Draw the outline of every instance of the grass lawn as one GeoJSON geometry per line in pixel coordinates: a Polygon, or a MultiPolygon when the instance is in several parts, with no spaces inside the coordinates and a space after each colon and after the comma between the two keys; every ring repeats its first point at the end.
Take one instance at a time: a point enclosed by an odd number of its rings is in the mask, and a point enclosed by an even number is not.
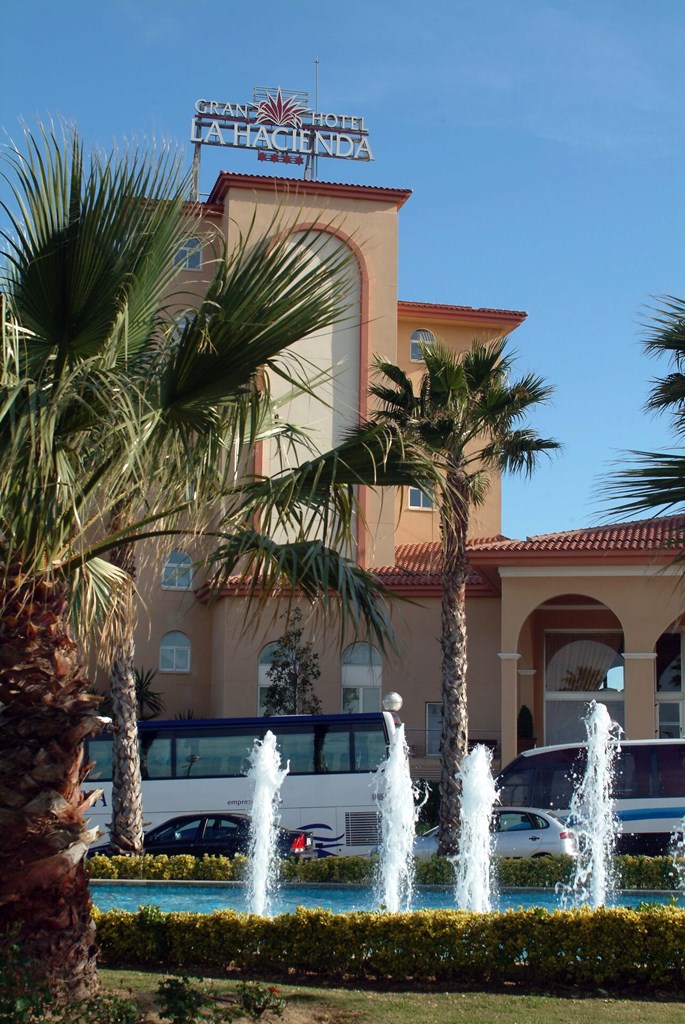
{"type": "MultiPolygon", "coordinates": [[[[671,1001],[667,998],[644,1000],[624,1000],[602,995],[584,998],[574,994],[562,996],[497,993],[436,991],[426,992],[405,991],[401,992],[378,989],[352,989],[278,984],[279,993],[287,999],[287,1006],[283,1018],[284,1024],[425,1024],[538,1024],[571,1021],[575,1024],[681,1024],[685,1019],[685,1001],[671,1001]]],[[[166,975],[131,971],[101,969],[100,974],[106,990],[120,992],[132,990],[144,1010],[151,1010],[159,981],[166,975]]],[[[234,982],[212,981],[217,990],[229,994],[234,991],[234,982]]],[[[151,1023],[157,1019],[152,1013],[148,1019],[151,1023]]]]}

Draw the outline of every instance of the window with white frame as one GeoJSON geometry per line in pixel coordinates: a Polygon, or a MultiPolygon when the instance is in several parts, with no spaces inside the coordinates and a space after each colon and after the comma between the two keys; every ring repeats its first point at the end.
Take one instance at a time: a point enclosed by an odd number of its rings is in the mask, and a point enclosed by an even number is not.
{"type": "Polygon", "coordinates": [[[435,343],[435,336],[431,330],[420,328],[413,331],[410,337],[410,360],[414,362],[419,362],[423,360],[421,349],[421,345],[432,347],[435,343]]]}
{"type": "Polygon", "coordinates": [[[266,695],[271,683],[268,673],[273,663],[275,653],[278,647],[278,642],[270,642],[260,651],[258,662],[258,680],[257,711],[260,716],[265,714],[266,704],[266,695]]]}
{"type": "Polygon", "coordinates": [[[379,652],[371,644],[360,642],[348,646],[343,653],[341,669],[342,707],[343,713],[355,713],[381,711],[382,662],[379,652]]]}
{"type": "Polygon", "coordinates": [[[426,494],[421,489],[414,487],[408,487],[408,508],[415,510],[433,510],[434,506],[432,498],[426,494]]]}
{"type": "Polygon", "coordinates": [[[187,553],[180,550],[173,550],[169,555],[163,567],[162,574],[162,588],[173,590],[187,590],[191,588],[193,575],[192,568],[192,559],[187,553]]]}
{"type": "Polygon", "coordinates": [[[678,632],[668,632],[661,635],[656,643],[656,684],[657,734],[658,738],[680,738],[684,733],[682,662],[682,635],[678,632]]]}
{"type": "Polygon", "coordinates": [[[442,702],[426,702],[426,735],[425,750],[426,756],[439,756],[442,727],[442,702]]]}
{"type": "Polygon", "coordinates": [[[179,673],[186,673],[190,671],[191,659],[191,643],[189,638],[183,633],[179,631],[172,631],[165,634],[160,641],[159,668],[160,672],[179,673]]]}
{"type": "Polygon", "coordinates": [[[605,704],[612,720],[624,727],[624,691],[623,634],[619,631],[550,631],[545,634],[545,745],[579,742],[587,738],[584,721],[592,701],[605,704]]]}
{"type": "Polygon", "coordinates": [[[176,253],[174,259],[174,266],[187,270],[198,270],[202,269],[202,242],[200,238],[192,236],[185,240],[176,253]]]}
{"type": "Polygon", "coordinates": [[[173,323],[170,335],[170,340],[174,345],[178,345],[181,340],[186,329],[194,320],[194,313],[190,310],[184,310],[173,315],[173,323]]]}

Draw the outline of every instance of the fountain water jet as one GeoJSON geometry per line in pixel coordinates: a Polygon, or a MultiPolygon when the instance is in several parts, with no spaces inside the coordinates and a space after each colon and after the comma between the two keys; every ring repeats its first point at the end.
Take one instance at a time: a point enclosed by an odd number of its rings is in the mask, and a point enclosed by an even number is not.
{"type": "Polygon", "coordinates": [[[491,771],[492,753],[486,746],[477,745],[465,757],[457,777],[461,780],[462,788],[460,815],[460,852],[456,862],[455,887],[455,897],[457,908],[485,913],[492,910],[494,882],[492,872],[492,859],[493,837],[491,830],[492,808],[499,794],[491,771]]]}
{"type": "Polygon", "coordinates": [[[414,884],[414,864],[413,847],[416,820],[419,808],[416,801],[417,793],[410,776],[408,747],[406,742],[404,724],[399,724],[389,743],[388,755],[375,774],[373,784],[379,797],[381,841],[377,885],[377,902],[391,913],[411,909],[414,884]]]}
{"type": "Polygon", "coordinates": [[[278,883],[279,863],[277,845],[279,818],[278,805],[280,788],[289,770],[289,761],[285,769],[281,769],[281,756],[277,749],[276,736],[268,730],[262,741],[256,739],[250,755],[251,766],[246,775],[254,784],[248,858],[247,912],[270,917],[272,895],[278,883]]]}
{"type": "Polygon", "coordinates": [[[612,721],[604,704],[593,701],[584,720],[587,733],[587,758],[584,776],[575,789],[570,803],[569,823],[578,839],[578,853],[574,877],[569,886],[560,887],[563,905],[579,906],[587,903],[594,909],[604,904],[614,885],[612,857],[620,825],[615,815],[611,792],[616,754],[620,751],[620,726],[612,721]]]}

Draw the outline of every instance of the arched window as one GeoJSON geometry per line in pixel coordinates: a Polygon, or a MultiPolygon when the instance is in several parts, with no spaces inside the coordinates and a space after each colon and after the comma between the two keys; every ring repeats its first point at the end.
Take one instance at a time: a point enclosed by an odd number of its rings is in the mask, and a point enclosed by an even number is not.
{"type": "Polygon", "coordinates": [[[186,673],[190,671],[191,653],[191,641],[184,633],[177,631],[172,631],[165,634],[160,642],[159,671],[164,672],[173,672],[186,673]]]}
{"type": "Polygon", "coordinates": [[[188,554],[180,550],[173,550],[169,555],[163,567],[162,574],[162,589],[187,590],[192,587],[192,559],[188,554]]]}
{"type": "Polygon", "coordinates": [[[365,643],[356,643],[347,647],[343,653],[341,674],[342,692],[342,712],[347,713],[354,713],[380,711],[381,703],[382,663],[380,654],[372,645],[365,643]]]}
{"type": "Polygon", "coordinates": [[[605,704],[612,719],[624,727],[624,692],[623,633],[616,631],[589,630],[581,632],[548,631],[545,635],[545,743],[550,744],[572,743],[584,740],[586,734],[583,722],[592,701],[605,704]]]}
{"type": "Polygon", "coordinates": [[[170,333],[170,341],[176,345],[179,343],[188,324],[192,322],[194,318],[194,313],[190,310],[184,310],[174,315],[173,320],[173,326],[170,333]]]}
{"type": "Polygon", "coordinates": [[[176,253],[174,260],[174,266],[187,270],[200,270],[202,267],[202,241],[198,237],[192,236],[185,240],[176,253]]]}
{"type": "Polygon", "coordinates": [[[275,652],[278,647],[278,642],[271,642],[264,647],[260,653],[258,661],[258,715],[264,715],[266,704],[266,693],[271,683],[267,674],[273,662],[275,652]]]}
{"type": "Polygon", "coordinates": [[[431,330],[420,328],[413,331],[410,337],[410,357],[411,361],[419,362],[422,361],[421,344],[431,346],[435,344],[435,336],[431,330]]]}

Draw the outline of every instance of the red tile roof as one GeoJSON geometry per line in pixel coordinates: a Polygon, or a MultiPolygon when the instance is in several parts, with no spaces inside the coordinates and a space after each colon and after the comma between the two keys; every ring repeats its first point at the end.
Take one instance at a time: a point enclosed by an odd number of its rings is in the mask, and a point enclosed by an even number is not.
{"type": "MultiPolygon", "coordinates": [[[[496,566],[514,563],[520,565],[532,560],[538,564],[542,560],[552,564],[560,559],[566,561],[570,559],[595,561],[613,556],[616,561],[623,562],[628,558],[641,561],[661,556],[668,561],[676,552],[685,548],[685,516],[669,516],[529,537],[524,540],[512,539],[500,535],[489,538],[476,538],[469,541],[467,549],[471,566],[467,582],[467,591],[470,596],[488,596],[498,592],[496,566]]],[[[441,585],[441,548],[440,541],[397,546],[394,567],[376,567],[372,570],[391,589],[415,589],[424,593],[441,585]]]]}
{"type": "MultiPolygon", "coordinates": [[[[438,593],[442,587],[441,570],[441,548],[439,542],[428,542],[421,544],[400,545],[396,550],[395,562],[393,566],[375,567],[371,570],[388,589],[410,590],[414,588],[420,589],[422,593],[433,589],[438,593]]],[[[476,570],[472,569],[467,576],[467,591],[470,596],[493,596],[497,591],[489,581],[476,570]]]]}
{"type": "MultiPolygon", "coordinates": [[[[467,548],[471,565],[467,580],[467,596],[496,597],[499,592],[496,566],[510,564],[524,565],[528,562],[555,564],[560,561],[596,562],[612,556],[616,563],[653,561],[660,556],[667,563],[677,552],[685,549],[685,515],[674,515],[528,537],[524,540],[507,538],[501,535],[470,540],[467,548]]],[[[435,596],[441,592],[441,546],[439,541],[397,546],[394,565],[375,567],[370,569],[387,588],[412,596],[435,596]]],[[[246,593],[250,584],[237,576],[230,579],[224,593],[246,593]]]]}
{"type": "Polygon", "coordinates": [[[398,302],[398,313],[400,317],[409,317],[424,316],[428,318],[442,320],[454,320],[468,322],[506,322],[519,324],[528,317],[526,312],[515,310],[422,302],[413,302],[402,300],[398,302]]]}
{"type": "Polygon", "coordinates": [[[469,547],[475,551],[482,550],[532,553],[537,552],[600,552],[611,553],[616,552],[655,553],[667,550],[671,551],[685,547],[685,515],[673,515],[586,528],[542,535],[535,535],[522,540],[499,538],[494,541],[474,541],[469,547]]]}

